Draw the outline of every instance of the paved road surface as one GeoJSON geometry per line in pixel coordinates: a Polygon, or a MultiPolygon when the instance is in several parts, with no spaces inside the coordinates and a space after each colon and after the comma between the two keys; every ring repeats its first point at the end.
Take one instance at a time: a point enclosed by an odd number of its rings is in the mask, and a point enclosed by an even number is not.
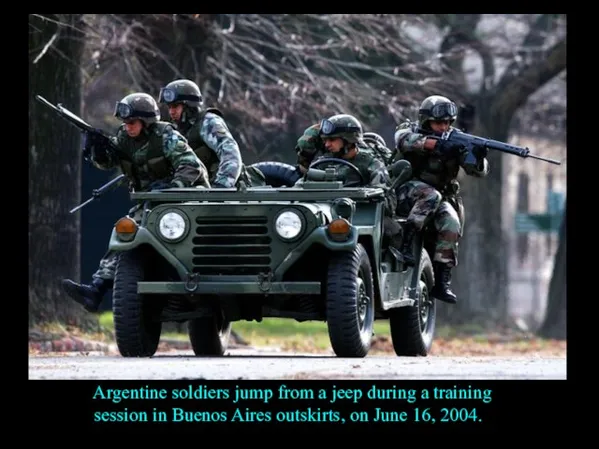
{"type": "Polygon", "coordinates": [[[273,351],[249,349],[232,349],[226,356],[218,358],[194,358],[192,351],[175,351],[158,354],[154,357],[137,359],[100,355],[29,356],[29,379],[173,379],[322,379],[546,379],[566,379],[566,358],[545,358],[537,356],[493,357],[486,356],[474,357],[445,357],[435,356],[415,358],[403,358],[392,356],[369,356],[363,359],[345,359],[327,355],[301,354],[289,354],[273,351]]]}

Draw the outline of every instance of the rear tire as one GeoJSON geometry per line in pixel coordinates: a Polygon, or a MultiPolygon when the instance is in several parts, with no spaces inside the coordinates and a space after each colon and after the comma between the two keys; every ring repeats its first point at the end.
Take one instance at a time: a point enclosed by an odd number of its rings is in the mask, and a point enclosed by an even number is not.
{"type": "Polygon", "coordinates": [[[197,318],[190,320],[188,324],[188,333],[195,356],[222,356],[227,350],[231,334],[231,323],[222,318],[220,319],[214,315],[213,316],[197,318]]]}
{"type": "Polygon", "coordinates": [[[391,311],[389,320],[391,337],[395,353],[399,356],[428,356],[433,342],[436,322],[436,301],[429,295],[434,285],[434,276],[432,264],[427,251],[423,248],[419,270],[419,280],[418,299],[414,305],[395,309],[391,311]]]}

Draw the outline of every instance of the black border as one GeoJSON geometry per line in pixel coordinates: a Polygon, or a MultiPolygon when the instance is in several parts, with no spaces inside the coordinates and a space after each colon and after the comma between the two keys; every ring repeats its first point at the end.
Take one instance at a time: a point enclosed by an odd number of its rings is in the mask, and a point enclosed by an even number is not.
{"type": "MultiPolygon", "coordinates": [[[[202,381],[58,381],[28,380],[27,371],[14,382],[6,378],[4,395],[18,402],[4,409],[14,423],[20,422],[27,431],[26,438],[37,437],[47,440],[81,441],[86,432],[110,433],[117,431],[137,432],[141,435],[166,431],[190,431],[201,437],[207,431],[218,431],[221,436],[220,442],[246,437],[248,433],[258,432],[266,442],[270,433],[283,430],[289,438],[277,444],[283,444],[302,436],[312,439],[319,432],[346,434],[352,430],[372,432],[388,431],[395,435],[393,443],[408,442],[401,437],[411,430],[426,434],[462,430],[471,438],[481,432],[507,436],[515,443],[524,435],[533,436],[538,442],[543,436],[554,438],[575,423],[585,419],[586,411],[574,407],[574,399],[584,401],[587,386],[593,390],[594,384],[581,382],[580,353],[583,340],[579,333],[589,328],[588,321],[576,320],[576,316],[590,304],[596,301],[593,286],[584,280],[593,278],[583,274],[590,266],[579,261],[568,273],[570,290],[577,284],[587,285],[581,296],[568,295],[587,304],[578,304],[568,309],[568,380],[422,381],[202,381]],[[124,407],[124,403],[111,405],[105,401],[101,406],[91,398],[99,384],[104,388],[118,388],[147,386],[155,388],[180,388],[186,385],[204,385],[214,388],[242,385],[248,388],[275,388],[282,383],[295,387],[327,388],[332,386],[363,389],[375,384],[379,387],[424,388],[464,386],[493,389],[493,401],[486,405],[476,401],[457,401],[447,406],[461,407],[465,404],[477,405],[483,422],[431,424],[397,423],[378,426],[372,424],[313,424],[278,425],[274,423],[179,424],[174,423],[130,424],[115,423],[93,424],[92,417],[96,410],[124,407]],[[292,429],[300,432],[287,433],[292,429]]],[[[568,196],[571,203],[567,209],[570,268],[576,256],[577,237],[585,235],[572,227],[584,219],[576,203],[579,198],[588,198],[587,208],[592,208],[593,191],[581,189],[581,180],[593,178],[583,174],[583,169],[594,167],[589,159],[596,155],[596,141],[592,126],[593,116],[585,115],[585,104],[576,108],[580,90],[595,89],[594,79],[582,79],[593,72],[590,65],[579,71],[575,59],[576,43],[569,46],[568,69],[568,110],[576,112],[568,127],[568,153],[576,156],[568,161],[568,171],[577,174],[568,176],[568,196]],[[587,143],[577,143],[577,129],[581,120],[585,123],[587,143]]],[[[4,353],[3,371],[10,376],[19,371],[13,360],[19,360],[28,340],[21,347],[17,342],[19,331],[5,327],[6,347],[4,353]]],[[[11,189],[5,201],[16,205],[5,204],[5,213],[28,204],[28,198],[18,177],[4,177],[5,188],[11,189]]],[[[5,140],[4,159],[6,166],[28,166],[28,151],[10,137],[5,140]]],[[[14,100],[4,102],[9,119],[4,126],[33,126],[12,108],[24,103],[17,89],[6,89],[5,93],[14,100]]],[[[4,277],[4,311],[7,315],[18,295],[9,294],[13,284],[28,286],[27,269],[14,272],[15,280],[4,277]],[[17,282],[21,274],[24,280],[17,282]]],[[[5,26],[5,57],[7,61],[16,61],[28,54],[5,26]]],[[[588,24],[578,23],[571,14],[568,18],[569,40],[584,46],[583,37],[572,37],[588,29],[588,24]]],[[[144,401],[143,408],[168,408],[176,403],[144,401]]],[[[18,255],[23,255],[27,264],[26,252],[19,247],[10,250],[11,260],[4,263],[16,263],[18,255]]],[[[17,230],[12,221],[3,220],[6,236],[11,236],[17,230]]],[[[302,404],[271,402],[272,407],[306,407],[302,404]]],[[[196,403],[188,408],[212,405],[216,408],[218,401],[196,403]]],[[[27,76],[13,73],[12,80],[21,80],[27,85],[27,76]]],[[[449,444],[463,445],[464,440],[445,441],[449,444]]],[[[376,403],[363,403],[360,407],[375,407],[376,403]]],[[[136,401],[128,401],[127,406],[134,409],[136,401]]],[[[436,401],[430,407],[437,408],[444,405],[436,401]]],[[[594,353],[582,353],[591,360],[594,353]]],[[[377,438],[372,444],[386,444],[377,438]]],[[[593,251],[594,242],[589,242],[589,248],[593,251]]],[[[206,444],[207,440],[198,440],[198,444],[206,444]]],[[[259,408],[248,402],[247,407],[259,408]]],[[[488,440],[476,440],[484,445],[488,440]]],[[[29,304],[24,297],[21,304],[29,304]]],[[[426,405],[420,401],[416,405],[426,405]]]]}

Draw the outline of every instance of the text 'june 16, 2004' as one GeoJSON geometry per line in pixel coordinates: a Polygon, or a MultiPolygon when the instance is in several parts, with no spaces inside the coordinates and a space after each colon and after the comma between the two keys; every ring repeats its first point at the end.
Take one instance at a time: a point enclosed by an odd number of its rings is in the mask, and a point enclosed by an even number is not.
{"type": "Polygon", "coordinates": [[[99,404],[93,414],[93,421],[99,423],[122,422],[162,422],[181,423],[204,422],[281,422],[285,423],[310,422],[352,423],[369,422],[453,423],[460,422],[483,422],[484,407],[492,401],[492,390],[474,388],[469,385],[446,388],[437,387],[414,389],[373,385],[366,388],[337,388],[334,384],[327,388],[293,388],[283,384],[275,388],[245,388],[237,384],[232,388],[216,388],[191,384],[185,387],[172,389],[143,387],[131,389],[109,389],[97,386],[92,399],[99,404]],[[160,407],[160,401],[164,401],[165,407],[160,407]],[[143,406],[151,401],[152,406],[143,406]],[[100,406],[109,403],[107,407],[100,406]]]}

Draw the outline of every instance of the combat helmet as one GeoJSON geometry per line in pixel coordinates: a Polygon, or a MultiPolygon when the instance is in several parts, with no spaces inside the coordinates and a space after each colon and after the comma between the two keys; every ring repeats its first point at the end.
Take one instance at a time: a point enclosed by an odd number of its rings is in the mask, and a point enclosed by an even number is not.
{"type": "Polygon", "coordinates": [[[370,143],[377,144],[381,146],[386,147],[386,143],[383,137],[380,135],[376,133],[372,132],[367,132],[363,134],[363,139],[366,143],[370,143]]]}
{"type": "Polygon", "coordinates": [[[196,109],[201,107],[203,99],[199,86],[194,82],[188,79],[180,79],[171,82],[164,87],[160,89],[159,98],[159,102],[169,105],[170,104],[183,104],[196,109]]]}
{"type": "Polygon", "coordinates": [[[428,121],[435,120],[449,120],[451,125],[456,120],[458,111],[456,104],[446,97],[438,95],[434,95],[426,98],[420,105],[418,118],[419,124],[422,128],[426,125],[428,121]]]}
{"type": "Polygon", "coordinates": [[[321,121],[320,126],[320,133],[321,137],[330,138],[341,138],[350,143],[357,143],[362,142],[363,132],[362,126],[358,119],[353,116],[346,114],[337,114],[321,121]]]}
{"type": "Polygon", "coordinates": [[[126,96],[120,101],[115,104],[114,116],[122,120],[137,119],[141,120],[146,127],[160,120],[161,116],[158,106],[155,100],[151,95],[144,93],[133,93],[126,96]]]}

